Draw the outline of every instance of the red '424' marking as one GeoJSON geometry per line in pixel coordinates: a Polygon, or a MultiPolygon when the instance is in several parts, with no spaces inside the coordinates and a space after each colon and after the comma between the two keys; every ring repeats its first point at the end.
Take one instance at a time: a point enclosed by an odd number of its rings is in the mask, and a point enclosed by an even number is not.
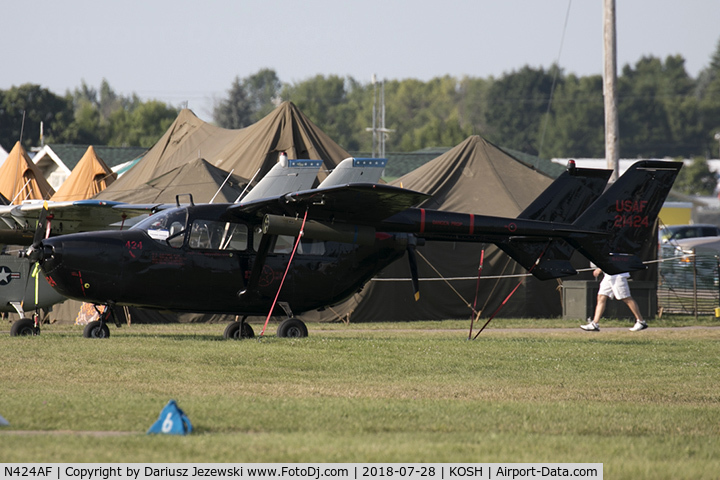
{"type": "Polygon", "coordinates": [[[635,215],[616,215],[615,217],[613,227],[618,228],[629,227],[634,228],[649,227],[649,220],[647,216],[635,215]]]}
{"type": "Polygon", "coordinates": [[[127,241],[126,244],[126,248],[127,248],[130,255],[134,258],[136,258],[135,254],[132,252],[138,250],[142,250],[142,242],[140,241],[127,241]]]}

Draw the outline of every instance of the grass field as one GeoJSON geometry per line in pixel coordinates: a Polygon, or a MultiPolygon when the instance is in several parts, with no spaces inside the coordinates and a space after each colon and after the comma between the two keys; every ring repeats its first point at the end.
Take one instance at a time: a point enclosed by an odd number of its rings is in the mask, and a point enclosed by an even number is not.
{"type": "Polygon", "coordinates": [[[474,341],[467,341],[468,322],[453,321],[394,324],[311,324],[306,339],[222,340],[223,325],[166,325],[111,328],[110,340],[82,339],[82,326],[46,326],[38,338],[0,336],[0,413],[11,425],[0,428],[0,462],[581,462],[604,463],[605,478],[719,478],[720,470],[720,330],[718,321],[707,319],[692,327],[682,327],[693,322],[663,319],[639,334],[626,331],[630,324],[605,322],[600,333],[582,332],[574,321],[497,320],[474,341]],[[169,399],[175,399],[194,424],[194,433],[183,437],[144,434],[169,399]]]}

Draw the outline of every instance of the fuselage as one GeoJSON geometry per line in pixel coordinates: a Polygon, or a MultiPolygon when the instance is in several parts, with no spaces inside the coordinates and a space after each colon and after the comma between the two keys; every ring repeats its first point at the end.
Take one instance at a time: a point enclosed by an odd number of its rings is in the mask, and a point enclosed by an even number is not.
{"type": "Polygon", "coordinates": [[[275,236],[259,269],[259,279],[251,292],[247,290],[261,241],[261,219],[247,221],[223,216],[226,205],[201,205],[170,210],[152,216],[130,230],[81,233],[50,238],[42,242],[42,267],[50,285],[67,297],[93,303],[127,305],[176,311],[257,315],[267,314],[289,264],[289,269],[277,301],[287,303],[295,314],[340,302],[357,291],[378,272],[404,254],[406,246],[393,235],[378,234],[373,245],[360,245],[330,241],[302,240],[290,264],[295,241],[293,237],[275,236]]]}

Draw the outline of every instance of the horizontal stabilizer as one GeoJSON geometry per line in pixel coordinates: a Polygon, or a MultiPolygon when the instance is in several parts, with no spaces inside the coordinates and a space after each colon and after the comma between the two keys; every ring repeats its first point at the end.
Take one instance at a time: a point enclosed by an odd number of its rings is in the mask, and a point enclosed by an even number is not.
{"type": "Polygon", "coordinates": [[[496,242],[497,246],[537,278],[543,280],[568,276],[577,274],[576,269],[569,263],[573,248],[564,241],[559,239],[547,240],[541,242],[531,239],[512,239],[507,242],[496,242]]]}

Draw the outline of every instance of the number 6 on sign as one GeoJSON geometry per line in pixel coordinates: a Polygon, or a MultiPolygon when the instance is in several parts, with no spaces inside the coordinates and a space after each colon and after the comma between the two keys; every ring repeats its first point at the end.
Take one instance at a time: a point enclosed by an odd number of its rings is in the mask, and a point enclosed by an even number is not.
{"type": "Polygon", "coordinates": [[[172,429],[174,423],[172,419],[173,415],[173,412],[168,412],[164,422],[163,422],[161,431],[164,433],[169,433],[172,429]]]}
{"type": "Polygon", "coordinates": [[[161,412],[158,419],[150,428],[146,434],[169,434],[184,435],[192,432],[192,426],[189,419],[181,409],[179,408],[174,400],[170,400],[161,412]]]}

